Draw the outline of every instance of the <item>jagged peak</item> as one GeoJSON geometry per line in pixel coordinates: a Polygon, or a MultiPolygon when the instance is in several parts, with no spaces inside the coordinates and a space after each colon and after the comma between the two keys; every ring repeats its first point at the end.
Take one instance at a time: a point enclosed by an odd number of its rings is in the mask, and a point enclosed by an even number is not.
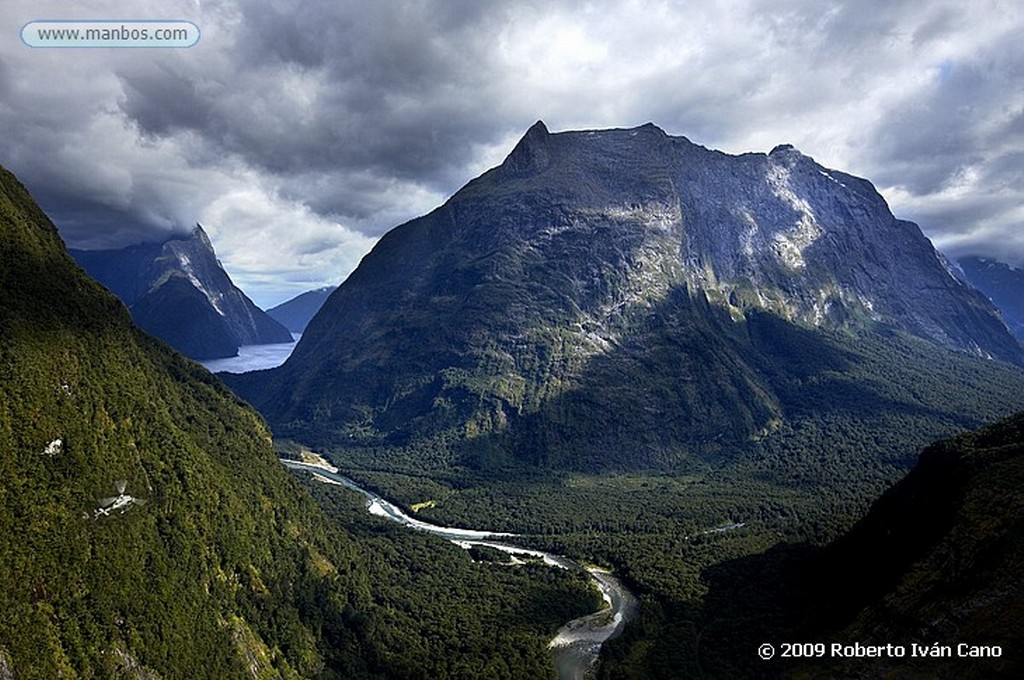
{"type": "Polygon", "coordinates": [[[664,129],[657,125],[649,121],[635,128],[636,132],[637,131],[655,132],[663,136],[668,136],[664,129]]]}
{"type": "Polygon", "coordinates": [[[162,243],[163,250],[177,252],[183,248],[196,252],[195,249],[215,254],[212,242],[201,224],[197,223],[190,232],[173,234],[162,243]]]}
{"type": "Polygon", "coordinates": [[[543,121],[538,120],[527,131],[506,159],[503,165],[506,171],[516,176],[525,176],[536,173],[546,168],[550,160],[549,154],[546,147],[548,140],[551,135],[543,121]]]}
{"type": "MultiPolygon", "coordinates": [[[[523,177],[539,173],[551,164],[552,143],[553,135],[542,120],[538,120],[529,128],[503,163],[503,168],[506,175],[523,177]]],[[[563,135],[583,135],[592,136],[607,133],[619,136],[643,134],[658,138],[668,138],[667,133],[651,121],[632,128],[618,128],[602,130],[582,130],[559,133],[563,135]]]]}
{"type": "Polygon", "coordinates": [[[199,240],[202,243],[207,247],[212,250],[212,244],[207,233],[205,231],[200,223],[197,222],[191,233],[190,238],[199,240]]]}
{"type": "Polygon", "coordinates": [[[546,125],[542,120],[538,119],[526,132],[525,136],[536,135],[549,135],[550,133],[546,125]]]}
{"type": "Polygon", "coordinates": [[[836,181],[831,175],[831,171],[824,168],[817,163],[814,158],[805,154],[792,144],[784,143],[776,146],[769,152],[768,159],[775,164],[782,165],[792,168],[798,165],[808,165],[815,168],[823,174],[836,181]]]}

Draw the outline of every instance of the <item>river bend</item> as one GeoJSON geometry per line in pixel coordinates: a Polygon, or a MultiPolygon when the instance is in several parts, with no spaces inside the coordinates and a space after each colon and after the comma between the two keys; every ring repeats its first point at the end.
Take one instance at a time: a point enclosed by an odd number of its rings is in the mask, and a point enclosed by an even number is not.
{"type": "Polygon", "coordinates": [[[440,526],[411,517],[399,508],[379,495],[364,489],[350,479],[338,473],[338,469],[325,463],[309,463],[286,459],[280,460],[289,469],[308,471],[316,481],[345,487],[362,494],[367,500],[367,508],[370,513],[412,528],[442,537],[462,547],[485,546],[502,551],[514,558],[518,556],[538,558],[550,566],[585,572],[600,591],[606,604],[601,610],[568,622],[562,626],[549,644],[560,680],[581,680],[592,675],[596,667],[601,647],[604,642],[620,634],[627,621],[637,612],[637,599],[612,574],[594,567],[586,567],[564,556],[515,545],[516,534],[440,526]]]}

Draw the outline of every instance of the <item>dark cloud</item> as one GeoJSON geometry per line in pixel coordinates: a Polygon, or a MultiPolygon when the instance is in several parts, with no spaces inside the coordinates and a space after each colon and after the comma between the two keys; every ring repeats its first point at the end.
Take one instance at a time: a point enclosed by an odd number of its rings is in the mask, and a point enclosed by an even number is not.
{"type": "Polygon", "coordinates": [[[125,209],[118,210],[104,203],[81,198],[64,191],[47,189],[45,184],[35,184],[34,196],[40,204],[48,206],[48,212],[60,215],[60,229],[66,240],[72,235],[70,246],[83,249],[110,249],[144,241],[160,241],[179,229],[170,226],[166,229],[156,229],[153,224],[141,221],[134,211],[125,209]]]}
{"type": "Polygon", "coordinates": [[[998,161],[1012,139],[1019,114],[1009,117],[1003,106],[1007,103],[1008,75],[1024,67],[1024,54],[1005,43],[994,46],[995,50],[1007,50],[999,56],[986,58],[973,57],[937,65],[933,83],[911,101],[902,103],[877,125],[877,159],[881,169],[879,180],[905,186],[918,195],[937,192],[954,180],[965,168],[998,161]]]}
{"type": "Polygon", "coordinates": [[[285,175],[340,168],[375,171],[417,181],[445,185],[453,166],[466,163],[474,140],[485,134],[494,122],[485,123],[479,99],[487,94],[487,42],[477,37],[494,31],[502,12],[498,5],[475,3],[325,3],[295,2],[247,6],[225,51],[225,58],[212,62],[184,61],[173,68],[152,61],[131,65],[119,73],[125,91],[120,109],[146,134],[163,135],[192,131],[225,154],[235,155],[268,172],[285,175]]]}
{"type": "Polygon", "coordinates": [[[150,72],[144,77],[121,74],[122,96],[118,104],[127,117],[135,123],[144,135],[167,136],[183,131],[206,131],[211,134],[217,125],[224,125],[227,121],[218,121],[216,115],[216,101],[226,87],[222,83],[211,87],[207,78],[186,71],[180,66],[158,63],[149,68],[150,72]]]}

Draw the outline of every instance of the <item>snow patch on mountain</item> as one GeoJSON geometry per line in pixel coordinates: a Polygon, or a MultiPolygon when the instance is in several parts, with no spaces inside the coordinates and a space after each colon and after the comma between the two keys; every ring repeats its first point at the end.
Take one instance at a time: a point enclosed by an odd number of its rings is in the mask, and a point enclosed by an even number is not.
{"type": "Polygon", "coordinates": [[[218,314],[222,316],[226,316],[226,312],[221,304],[222,295],[215,295],[208,290],[196,275],[190,259],[186,253],[180,251],[176,253],[182,270],[185,273],[192,285],[204,295],[218,314]]]}
{"type": "Polygon", "coordinates": [[[794,226],[787,230],[777,233],[773,238],[772,248],[779,261],[789,268],[795,270],[804,269],[806,265],[804,251],[822,235],[823,231],[809,203],[794,191],[790,183],[791,171],[786,167],[773,164],[768,167],[767,179],[773,194],[792,208],[799,216],[794,226]]]}

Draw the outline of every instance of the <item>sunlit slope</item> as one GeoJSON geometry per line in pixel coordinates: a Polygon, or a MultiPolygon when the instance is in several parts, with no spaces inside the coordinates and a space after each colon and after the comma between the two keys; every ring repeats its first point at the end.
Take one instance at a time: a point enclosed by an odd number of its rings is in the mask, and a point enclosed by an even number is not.
{"type": "Polygon", "coordinates": [[[259,678],[417,678],[542,677],[554,673],[547,642],[564,622],[594,610],[596,595],[583,576],[533,565],[520,569],[472,563],[464,551],[439,539],[385,525],[367,514],[360,497],[313,487],[320,505],[278,463],[263,421],[210,374],[134,328],[124,307],[72,263],[51,223],[9,172],[0,173],[0,491],[0,677],[259,678]]]}

